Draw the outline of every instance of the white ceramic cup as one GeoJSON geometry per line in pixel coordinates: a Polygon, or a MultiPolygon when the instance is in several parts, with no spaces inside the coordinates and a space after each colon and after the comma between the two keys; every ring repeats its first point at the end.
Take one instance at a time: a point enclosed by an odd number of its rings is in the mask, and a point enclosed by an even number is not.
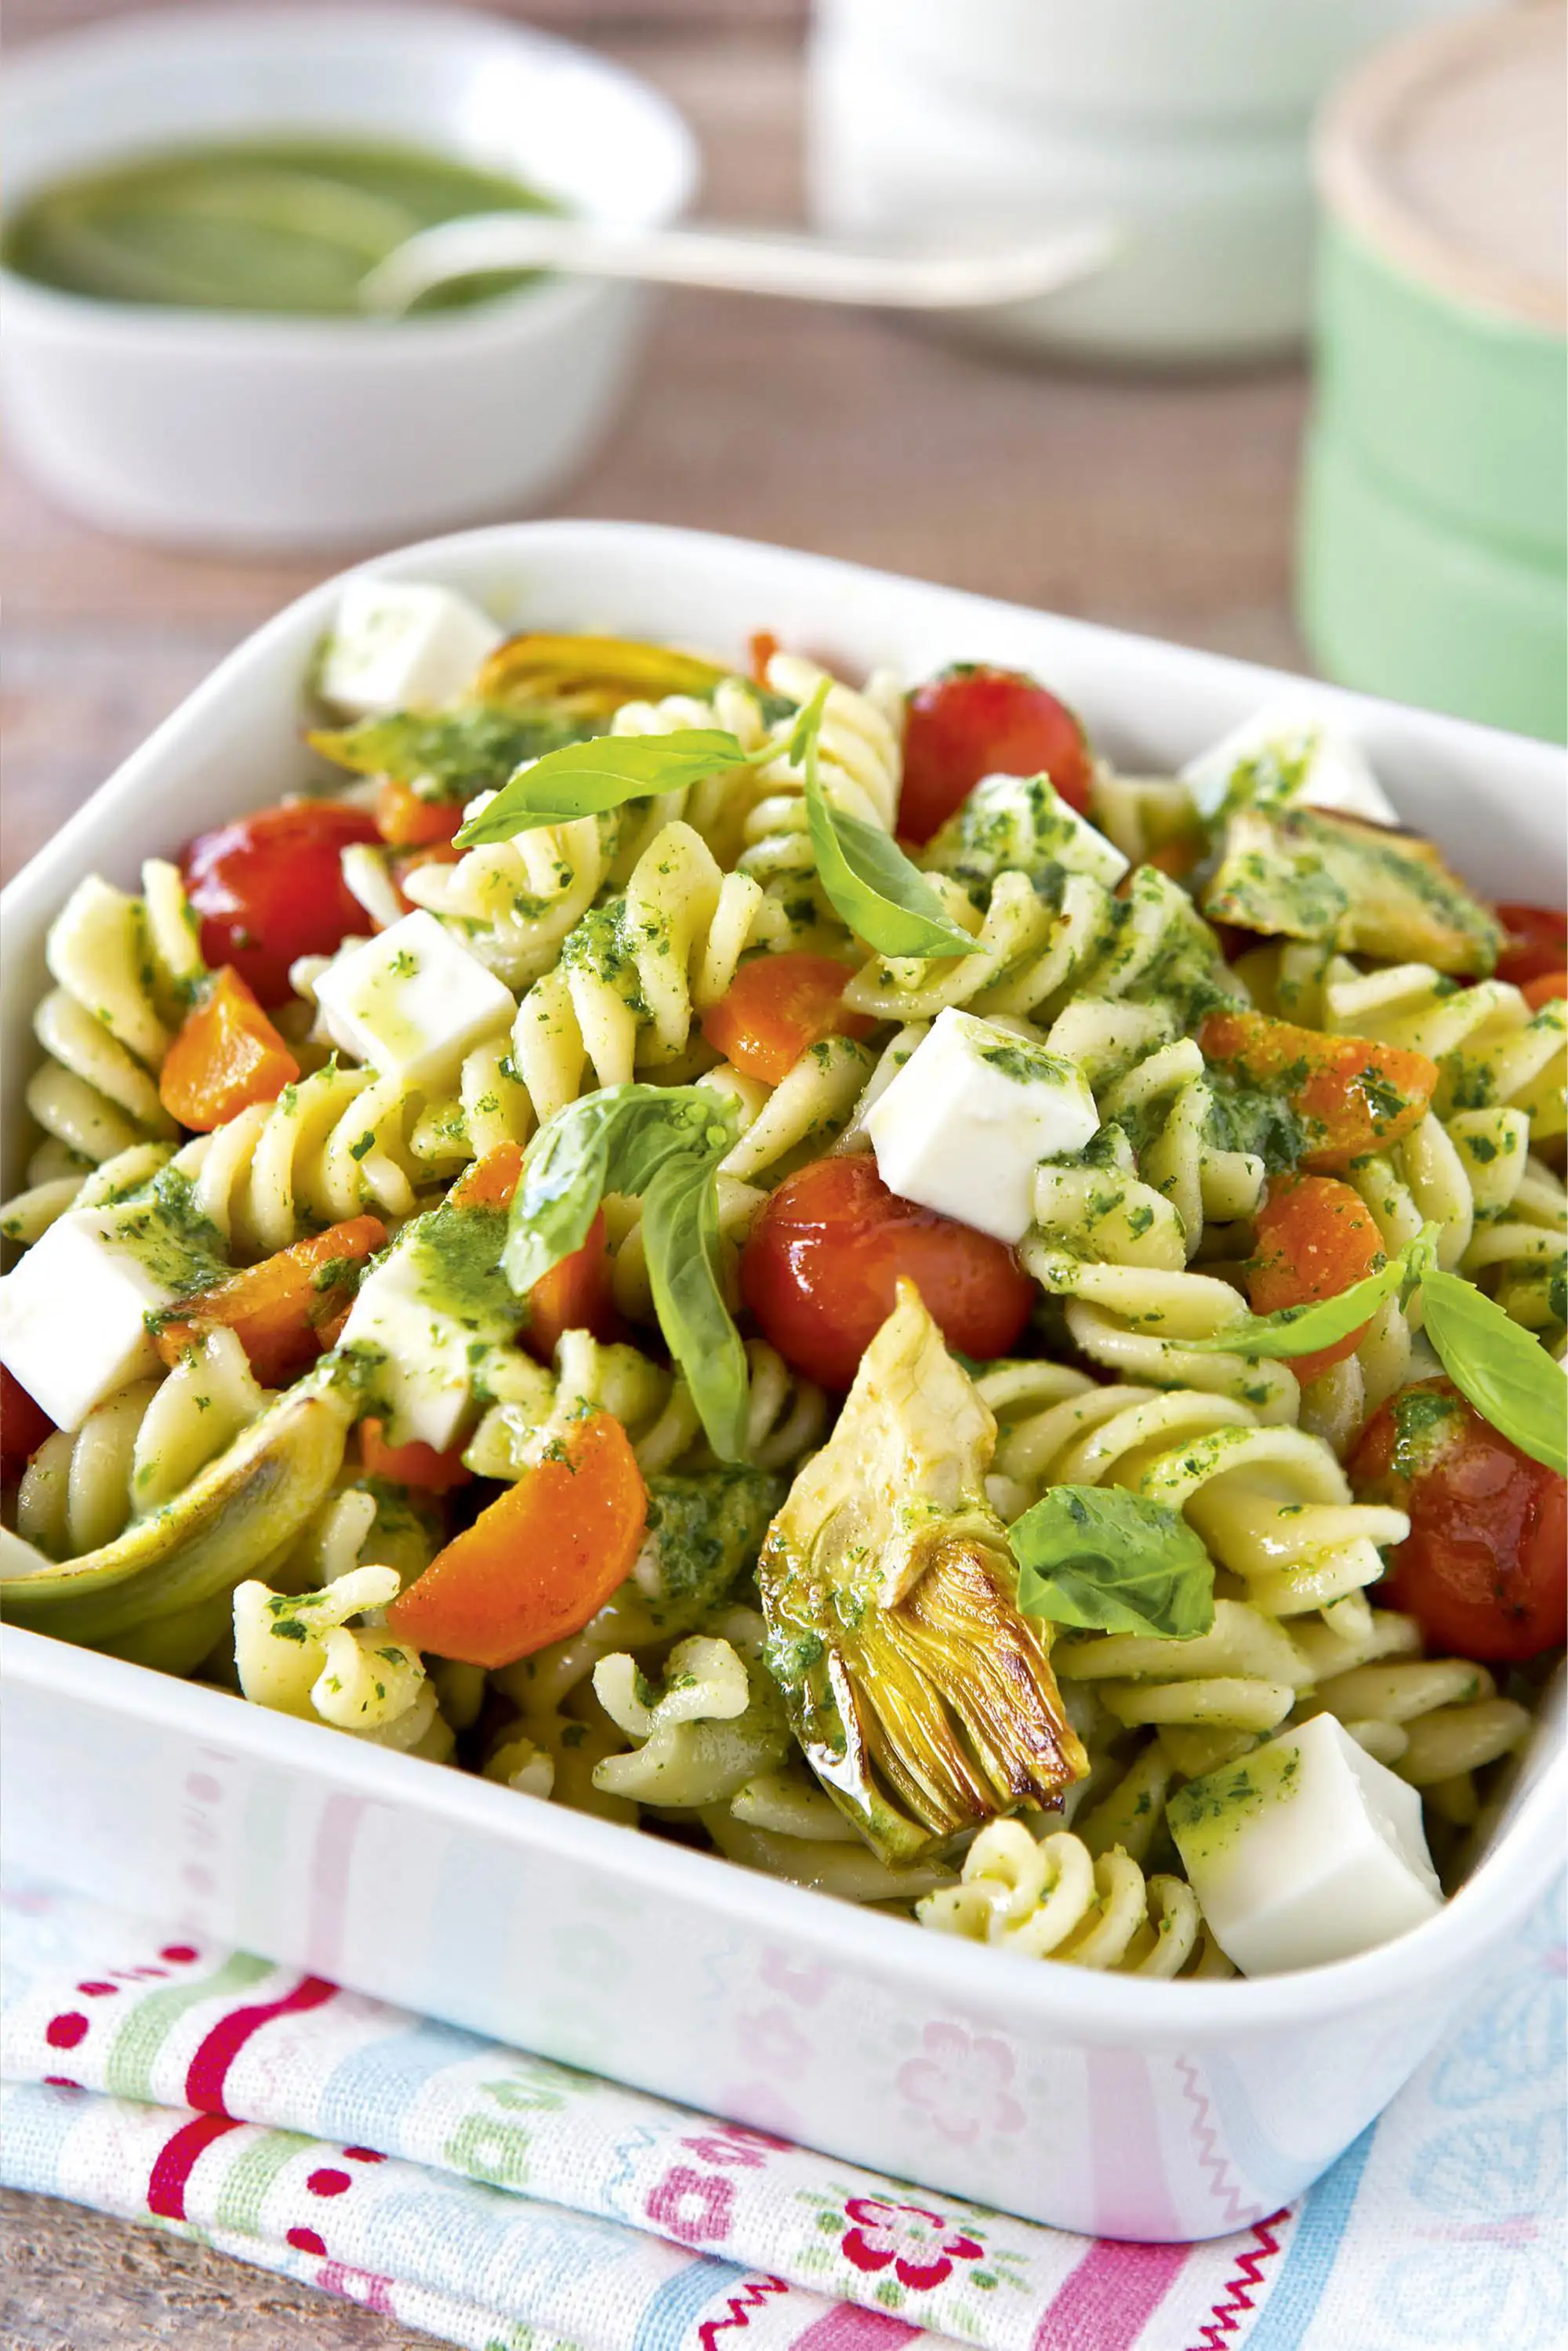
{"type": "Polygon", "coordinates": [[[1452,12],[1463,0],[819,0],[809,101],[809,190],[815,221],[829,232],[866,235],[938,235],[957,228],[1030,229],[1090,216],[1113,218],[1124,232],[1124,252],[1103,273],[1044,302],[1016,305],[943,328],[993,336],[1019,348],[1159,362],[1249,358],[1289,348],[1307,327],[1313,214],[1307,160],[1309,116],[1324,89],[1360,50],[1416,18],[1452,12]]]}
{"type": "MultiPolygon", "coordinates": [[[[369,544],[455,520],[537,505],[580,463],[609,421],[639,342],[647,298],[615,283],[555,280],[474,308],[402,320],[303,319],[158,308],[89,300],[0,272],[0,403],[19,456],[59,502],[103,527],[190,546],[254,549],[369,544]]],[[[698,177],[695,142],[665,100],[618,68],[522,26],[444,7],[267,5],[176,10],[86,29],[25,52],[10,66],[0,117],[12,204],[54,176],[175,142],[291,132],[421,145],[516,174],[590,217],[659,226],[682,214],[698,177]]]]}

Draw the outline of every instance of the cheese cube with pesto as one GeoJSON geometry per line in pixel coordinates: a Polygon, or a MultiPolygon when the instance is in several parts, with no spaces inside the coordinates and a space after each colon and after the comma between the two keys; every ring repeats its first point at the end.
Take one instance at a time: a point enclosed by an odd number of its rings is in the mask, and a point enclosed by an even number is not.
{"type": "Polygon", "coordinates": [[[1270,1740],[1232,1764],[1190,1782],[1169,1801],[1168,1823],[1189,1881],[1218,1944],[1244,1974],[1263,1975],[1326,1963],[1372,1948],[1416,1928],[1441,1908],[1442,1896],[1426,1844],[1418,1791],[1365,1752],[1334,1716],[1325,1713],[1270,1740]]]}
{"type": "Polygon", "coordinates": [[[1333,810],[1383,825],[1397,826],[1400,820],[1359,745],[1310,704],[1295,697],[1267,705],[1185,766],[1179,773],[1201,815],[1211,820],[1228,804],[1302,805],[1333,810]]]}
{"type": "Polygon", "coordinates": [[[1074,1063],[984,1019],[950,1007],[943,1011],[864,1118],[880,1174],[891,1191],[1012,1244],[1022,1238],[1031,1221],[1034,1172],[1040,1160],[1082,1150],[1100,1123],[1091,1089],[1074,1063]]]}
{"type": "Polygon", "coordinates": [[[510,992],[433,914],[422,909],[407,915],[374,937],[342,952],[325,968],[316,985],[317,1003],[328,1033],[343,1050],[384,1074],[396,1074],[424,1092],[455,1082],[462,1059],[475,1045],[509,1027],[517,1008],[510,992]]]}
{"type": "Polygon", "coordinates": [[[69,1211],[56,1221],[0,1282],[0,1360],[59,1428],[76,1431],[96,1407],[132,1382],[159,1368],[146,1318],[168,1309],[191,1285],[188,1272],[152,1210],[131,1204],[69,1211]]]}
{"type": "Polygon", "coordinates": [[[1044,774],[1028,778],[997,772],[981,778],[931,842],[922,863],[979,889],[1004,870],[1019,872],[1039,881],[1053,867],[1088,875],[1113,889],[1128,869],[1129,861],[1108,838],[1065,800],[1044,774]]]}
{"type": "Polygon", "coordinates": [[[355,718],[447,703],[465,692],[482,663],[502,640],[504,632],[471,601],[440,585],[371,580],[354,580],[345,589],[318,681],[321,698],[347,717],[355,718]]]}
{"type": "Polygon", "coordinates": [[[375,1413],[384,1420],[391,1445],[420,1441],[444,1452],[455,1442],[471,1413],[478,1374],[489,1347],[515,1340],[523,1311],[500,1267],[507,1217],[504,1211],[442,1207],[417,1218],[405,1228],[392,1252],[364,1279],[344,1327],[339,1344],[361,1359],[375,1413]]]}

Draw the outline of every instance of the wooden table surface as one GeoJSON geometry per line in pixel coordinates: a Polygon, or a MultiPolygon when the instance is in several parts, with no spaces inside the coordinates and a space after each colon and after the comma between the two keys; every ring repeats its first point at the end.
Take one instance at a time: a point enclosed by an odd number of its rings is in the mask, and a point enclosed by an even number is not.
{"type": "MultiPolygon", "coordinates": [[[[666,300],[635,400],[590,471],[562,497],[559,512],[676,522],[795,545],[1291,666],[1302,661],[1289,610],[1290,545],[1303,387],[1296,369],[1160,381],[1000,365],[870,318],[685,294],[666,300]]],[[[55,511],[14,469],[0,486],[7,611],[4,694],[5,792],[0,858],[13,871],[240,637],[336,564],[309,559],[256,563],[187,558],[104,537],[55,511]]],[[[0,2345],[4,2351],[99,2351],[172,2343],[191,2351],[387,2351],[427,2339],[206,2252],[40,2199],[0,2196],[0,2345]]],[[[715,216],[778,221],[799,217],[801,77],[795,0],[624,0],[594,15],[593,0],[547,0],[524,11],[592,41],[665,89],[696,127],[707,162],[706,208],[715,216]]],[[[8,32],[14,45],[62,21],[106,12],[101,0],[13,0],[8,32]]]]}

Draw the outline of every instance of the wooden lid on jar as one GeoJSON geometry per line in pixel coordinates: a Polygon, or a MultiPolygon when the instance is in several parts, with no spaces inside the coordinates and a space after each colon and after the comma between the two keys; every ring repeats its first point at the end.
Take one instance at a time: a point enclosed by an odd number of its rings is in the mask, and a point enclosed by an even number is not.
{"type": "Polygon", "coordinates": [[[1423,30],[1375,52],[1342,84],[1320,120],[1316,146],[1318,187],[1331,214],[1396,266],[1455,300],[1560,333],[1568,329],[1568,8],[1559,0],[1530,0],[1423,30]]]}

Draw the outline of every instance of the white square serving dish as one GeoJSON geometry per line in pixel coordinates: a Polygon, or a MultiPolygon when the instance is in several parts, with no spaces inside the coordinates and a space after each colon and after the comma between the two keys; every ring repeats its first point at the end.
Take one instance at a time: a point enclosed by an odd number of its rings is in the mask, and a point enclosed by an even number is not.
{"type": "MultiPolygon", "coordinates": [[[[1251,1981],[1151,1983],[1037,1962],[936,1935],[755,1876],[731,1865],[12,1626],[4,1631],[5,1855],[16,1865],[442,2018],[962,2196],[1075,2231],[1155,2241],[1213,2237],[1272,2212],[1321,2173],[1399,2088],[1559,1866],[1567,1782],[1560,1708],[1539,1729],[1489,1855],[1442,1914],[1396,1943],[1314,1971],[1251,1981]]],[[[1073,702],[1111,755],[1134,768],[1173,768],[1279,689],[1276,675],[1242,664],[800,554],[641,525],[552,522],[486,529],[416,547],[366,567],[387,576],[439,580],[478,598],[508,625],[592,626],[738,651],[752,628],[864,666],[891,661],[915,675],[960,656],[1030,667],[1073,702]]],[[[311,762],[298,737],[301,680],[340,593],[332,581],[300,600],[235,653],[42,852],[2,901],[6,1149],[19,1157],[45,930],[75,881],[94,868],[131,887],[141,858],[302,781],[311,762]]],[[[1485,892],[1531,896],[1563,868],[1561,757],[1544,746],[1329,690],[1396,800],[1485,892]]]]}

